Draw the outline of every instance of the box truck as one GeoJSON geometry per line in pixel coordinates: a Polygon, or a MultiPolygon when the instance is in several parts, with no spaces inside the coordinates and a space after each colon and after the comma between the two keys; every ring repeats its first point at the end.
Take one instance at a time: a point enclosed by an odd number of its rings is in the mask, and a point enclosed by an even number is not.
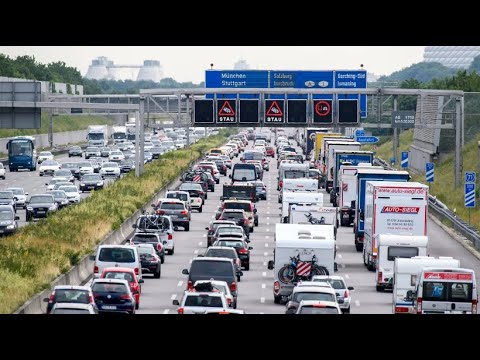
{"type": "Polygon", "coordinates": [[[333,187],[333,181],[335,168],[335,164],[334,151],[337,150],[345,150],[356,151],[360,150],[361,144],[357,142],[337,141],[326,141],[325,156],[326,154],[326,162],[325,166],[326,172],[326,185],[325,189],[329,194],[333,187]]]}

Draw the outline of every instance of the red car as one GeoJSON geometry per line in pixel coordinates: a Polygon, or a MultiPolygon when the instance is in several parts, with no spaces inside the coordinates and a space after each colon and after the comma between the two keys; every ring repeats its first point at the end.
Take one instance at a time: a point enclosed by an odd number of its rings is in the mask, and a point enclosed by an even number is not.
{"type": "Polygon", "coordinates": [[[267,156],[271,157],[275,157],[275,151],[273,147],[271,146],[267,146],[266,149],[266,156],[269,157],[267,156]]]}
{"type": "Polygon", "coordinates": [[[140,284],[145,282],[143,279],[138,280],[135,274],[133,269],[129,268],[115,267],[106,267],[99,278],[116,279],[126,280],[129,282],[131,291],[135,298],[136,305],[136,309],[139,308],[141,288],[140,284]]]}

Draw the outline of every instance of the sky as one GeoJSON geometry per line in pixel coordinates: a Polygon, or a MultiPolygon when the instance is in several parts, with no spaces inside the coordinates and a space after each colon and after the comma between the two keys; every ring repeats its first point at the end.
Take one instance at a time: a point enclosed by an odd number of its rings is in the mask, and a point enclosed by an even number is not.
{"type": "Polygon", "coordinates": [[[38,62],[46,63],[57,61],[64,61],[67,65],[77,67],[84,77],[93,58],[100,56],[106,56],[116,64],[141,65],[145,59],[160,61],[165,77],[171,77],[180,82],[190,81],[197,83],[204,81],[204,71],[210,68],[210,64],[214,64],[213,69],[233,69],[234,63],[241,59],[246,60],[251,69],[282,70],[316,70],[359,69],[361,63],[367,71],[379,75],[386,75],[423,60],[424,46],[341,46],[335,47],[295,46],[271,46],[243,46],[233,47],[211,46],[140,46],[136,47],[128,46],[62,46],[0,46],[0,53],[15,57],[19,55],[33,55],[38,62]]]}

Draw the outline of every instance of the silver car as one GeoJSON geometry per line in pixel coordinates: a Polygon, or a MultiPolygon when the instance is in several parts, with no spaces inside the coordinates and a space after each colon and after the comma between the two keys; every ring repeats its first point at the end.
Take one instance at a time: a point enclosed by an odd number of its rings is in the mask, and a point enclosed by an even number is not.
{"type": "Polygon", "coordinates": [[[312,282],[329,282],[335,291],[336,292],[337,300],[339,306],[343,313],[350,313],[351,299],[350,291],[354,290],[352,286],[347,287],[346,282],[342,276],[317,275],[312,277],[312,282]]]}
{"type": "Polygon", "coordinates": [[[29,195],[27,191],[26,193],[23,188],[19,187],[10,187],[5,190],[7,191],[12,191],[16,200],[16,207],[24,208],[25,209],[26,208],[26,204],[27,196],[29,195]]]}

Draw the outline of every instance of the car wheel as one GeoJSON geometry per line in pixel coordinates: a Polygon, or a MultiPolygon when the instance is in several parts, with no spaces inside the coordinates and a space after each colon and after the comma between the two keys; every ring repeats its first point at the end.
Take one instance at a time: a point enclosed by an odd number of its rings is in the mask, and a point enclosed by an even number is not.
{"type": "Polygon", "coordinates": [[[257,228],[258,226],[258,219],[255,223],[254,221],[254,224],[257,228]]]}
{"type": "Polygon", "coordinates": [[[160,265],[157,270],[154,274],[153,277],[158,279],[159,278],[161,277],[161,270],[160,265]]]}
{"type": "Polygon", "coordinates": [[[237,276],[237,281],[240,282],[241,282],[241,276],[237,276]]]}
{"type": "Polygon", "coordinates": [[[42,173],[39,174],[42,178],[43,174],[42,173]]]}
{"type": "Polygon", "coordinates": [[[170,251],[170,255],[173,255],[174,253],[174,249],[173,247],[170,251]]]}
{"type": "Polygon", "coordinates": [[[255,232],[254,231],[254,227],[251,227],[250,230],[251,233],[255,232]]]}
{"type": "Polygon", "coordinates": [[[161,259],[161,264],[164,264],[165,258],[165,256],[162,256],[161,259]]]}
{"type": "Polygon", "coordinates": [[[247,263],[246,264],[244,267],[246,271],[249,271],[249,264],[250,266],[249,262],[247,263]]]}
{"type": "Polygon", "coordinates": [[[185,231],[189,231],[190,229],[189,223],[185,224],[184,227],[185,231]]]}
{"type": "Polygon", "coordinates": [[[202,213],[203,209],[203,207],[202,205],[199,209],[198,207],[198,212],[201,213],[202,213]]]}
{"type": "Polygon", "coordinates": [[[219,184],[220,183],[220,179],[218,179],[217,181],[216,179],[216,184],[219,184]]]}
{"type": "Polygon", "coordinates": [[[383,292],[384,290],[383,286],[377,285],[376,287],[376,291],[379,292],[383,292]]]}
{"type": "Polygon", "coordinates": [[[276,304],[280,304],[282,299],[282,297],[280,296],[275,296],[274,294],[274,303],[276,304]]]}
{"type": "Polygon", "coordinates": [[[136,303],[135,305],[135,309],[138,310],[139,308],[139,303],[136,303]]]}
{"type": "Polygon", "coordinates": [[[344,313],[348,313],[349,315],[350,311],[350,307],[346,308],[348,309],[342,309],[343,314],[344,313]]]}

